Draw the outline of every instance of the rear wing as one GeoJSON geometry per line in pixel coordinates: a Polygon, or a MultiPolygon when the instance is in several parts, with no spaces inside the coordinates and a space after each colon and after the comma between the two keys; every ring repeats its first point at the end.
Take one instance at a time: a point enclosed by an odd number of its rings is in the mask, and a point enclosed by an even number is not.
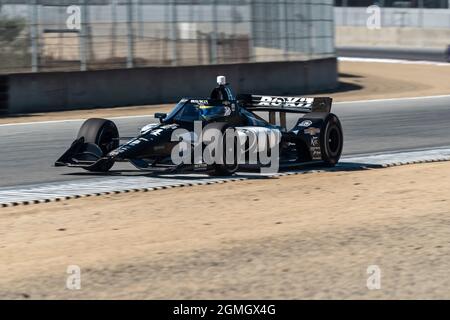
{"type": "Polygon", "coordinates": [[[326,97],[309,98],[301,97],[273,96],[264,96],[244,94],[237,97],[237,99],[246,109],[254,111],[282,112],[291,113],[309,113],[314,112],[329,113],[331,112],[332,98],[326,97]]]}

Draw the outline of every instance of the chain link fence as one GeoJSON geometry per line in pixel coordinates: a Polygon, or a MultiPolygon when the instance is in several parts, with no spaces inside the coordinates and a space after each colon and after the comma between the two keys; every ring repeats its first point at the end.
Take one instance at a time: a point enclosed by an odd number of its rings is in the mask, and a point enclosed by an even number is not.
{"type": "Polygon", "coordinates": [[[298,60],[307,60],[334,56],[334,24],[332,0],[276,0],[128,0],[0,0],[0,73],[85,70],[155,66],[172,66],[298,60]]]}

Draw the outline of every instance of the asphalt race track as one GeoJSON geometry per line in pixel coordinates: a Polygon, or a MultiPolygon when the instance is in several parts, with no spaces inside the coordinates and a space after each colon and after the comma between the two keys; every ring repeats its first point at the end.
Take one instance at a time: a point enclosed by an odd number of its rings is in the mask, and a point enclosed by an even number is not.
{"type": "MultiPolygon", "coordinates": [[[[371,154],[384,152],[434,148],[450,146],[450,96],[431,97],[339,103],[334,105],[332,111],[339,116],[343,124],[345,140],[344,147],[344,155],[371,154]]],[[[1,150],[0,163],[0,187],[5,187],[61,181],[68,181],[98,177],[81,169],[59,168],[54,168],[53,163],[66,149],[74,139],[83,120],[65,121],[4,125],[0,125],[0,146],[1,150]]],[[[122,136],[133,136],[137,134],[142,126],[148,123],[156,121],[150,114],[148,118],[144,116],[114,119],[118,126],[122,136]]],[[[118,164],[112,169],[132,171],[139,174],[135,168],[128,164],[118,164]]],[[[288,117],[290,124],[294,121],[294,117],[288,117]]]]}

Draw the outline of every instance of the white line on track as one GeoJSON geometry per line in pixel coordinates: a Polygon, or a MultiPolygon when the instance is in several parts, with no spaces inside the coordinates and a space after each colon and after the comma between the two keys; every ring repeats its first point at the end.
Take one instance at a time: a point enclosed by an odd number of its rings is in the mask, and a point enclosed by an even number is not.
{"type": "MultiPolygon", "coordinates": [[[[450,95],[437,95],[435,96],[409,97],[399,98],[378,99],[368,100],[347,101],[337,102],[333,105],[351,104],[372,103],[380,102],[399,101],[412,101],[416,100],[437,99],[447,98],[450,99],[450,95]]],[[[68,119],[66,120],[56,120],[46,121],[26,122],[20,123],[0,124],[0,127],[7,127],[27,125],[42,125],[49,124],[62,123],[81,122],[87,119],[68,119]]],[[[153,115],[139,115],[129,116],[107,117],[111,120],[132,119],[137,119],[144,118],[155,119],[153,115]]]]}
{"type": "MultiPolygon", "coordinates": [[[[79,122],[87,120],[85,119],[87,118],[81,119],[82,118],[78,119],[72,119],[60,120],[42,121],[30,122],[16,123],[4,124],[0,124],[0,127],[16,126],[25,125],[38,125],[47,124],[62,123],[79,122]]],[[[145,118],[155,119],[153,115],[136,115],[134,116],[124,116],[112,117],[108,117],[108,119],[113,120],[127,119],[140,118],[145,118]]]]}

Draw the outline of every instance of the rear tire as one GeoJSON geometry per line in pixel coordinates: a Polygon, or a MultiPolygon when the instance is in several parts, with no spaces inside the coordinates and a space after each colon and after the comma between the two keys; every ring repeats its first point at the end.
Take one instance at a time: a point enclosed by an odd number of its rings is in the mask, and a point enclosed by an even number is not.
{"type": "MultiPolygon", "coordinates": [[[[115,149],[119,146],[119,134],[118,130],[116,126],[112,121],[105,119],[96,118],[92,118],[85,121],[81,127],[78,133],[78,139],[82,137],[84,138],[84,142],[89,143],[95,144],[102,150],[103,156],[107,155],[111,151],[115,149]]],[[[106,172],[110,170],[114,164],[114,161],[108,161],[104,162],[102,161],[96,165],[85,169],[92,172],[106,172]]]]}
{"type": "Polygon", "coordinates": [[[322,159],[326,166],[334,167],[338,162],[340,158],[342,152],[343,146],[343,132],[341,124],[337,116],[333,114],[329,114],[324,121],[324,125],[321,130],[320,139],[321,144],[322,148],[322,159]]]}

